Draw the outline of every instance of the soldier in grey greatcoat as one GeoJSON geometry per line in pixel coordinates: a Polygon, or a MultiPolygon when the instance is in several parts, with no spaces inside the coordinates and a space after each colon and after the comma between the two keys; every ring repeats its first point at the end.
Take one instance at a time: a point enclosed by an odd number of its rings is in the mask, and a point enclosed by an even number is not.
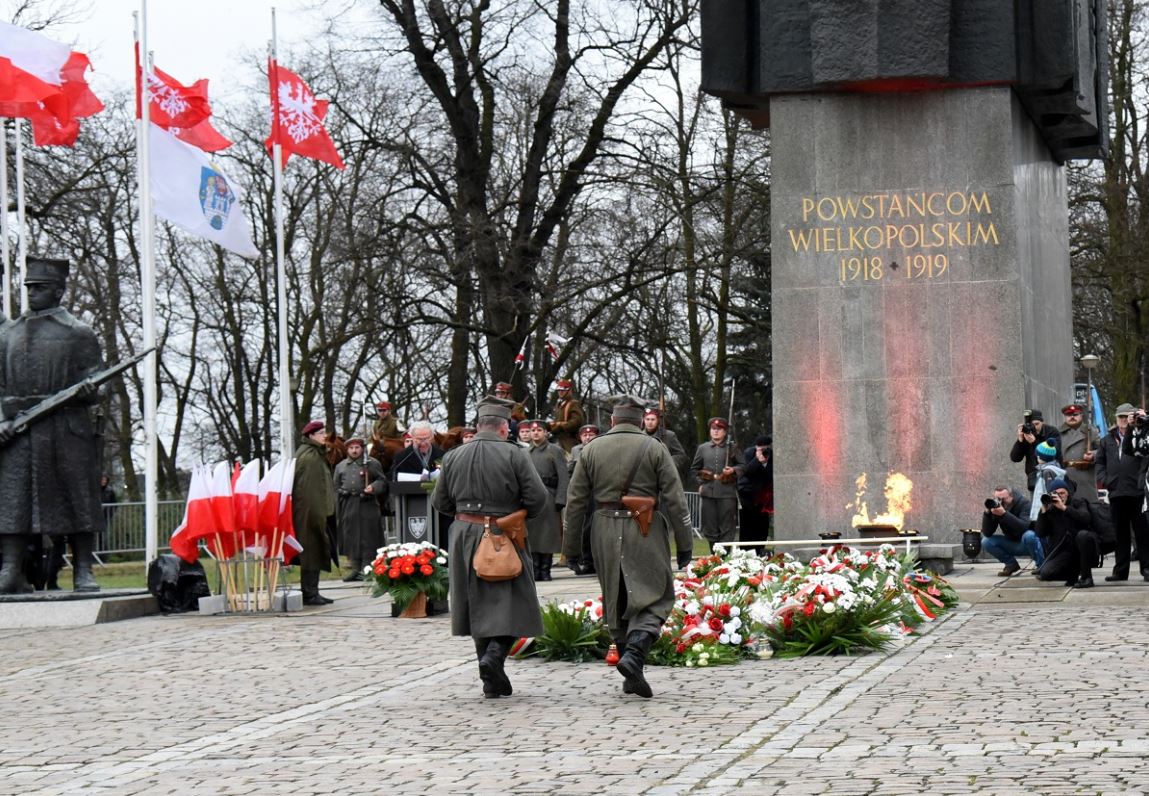
{"type": "Polygon", "coordinates": [[[442,472],[431,498],[432,507],[443,513],[456,515],[450,527],[449,563],[452,634],[473,636],[485,697],[510,696],[513,689],[504,669],[505,660],[516,638],[541,636],[543,627],[529,554],[530,542],[518,552],[524,565],[521,574],[510,580],[495,582],[479,579],[471,564],[484,531],[483,517],[501,517],[526,508],[528,520],[539,516],[548,506],[548,494],[526,451],[507,442],[512,403],[491,397],[479,403],[475,438],[469,443],[449,450],[443,461],[442,472]]]}
{"type": "Polygon", "coordinates": [[[742,453],[728,437],[729,424],[724,418],[714,417],[709,422],[710,441],[697,446],[690,470],[700,483],[699,492],[701,500],[701,528],[713,551],[715,544],[723,542],[733,542],[737,536],[738,504],[737,481],[744,471],[745,463],[742,453]]]}
{"type": "Polygon", "coordinates": [[[384,545],[379,498],[387,495],[387,482],[381,465],[376,459],[364,455],[364,439],[354,438],[346,441],[347,457],[336,466],[333,477],[334,486],[337,497],[337,516],[341,547],[348,555],[350,571],[342,580],[346,582],[364,580],[363,567],[375,559],[378,549],[384,545]]]}
{"type": "Polygon", "coordinates": [[[98,443],[89,410],[99,399],[96,387],[85,387],[72,403],[33,423],[24,434],[16,435],[11,422],[20,412],[98,372],[102,366],[99,345],[94,331],[60,306],[70,266],[66,260],[28,259],[26,278],[29,312],[0,326],[0,539],[4,560],[0,575],[0,594],[32,591],[23,573],[22,559],[29,542],[41,534],[69,538],[73,549],[73,582],[75,591],[99,591],[91,566],[95,537],[105,526],[99,487],[100,473],[98,443]]]}
{"type": "Polygon", "coordinates": [[[1087,433],[1085,407],[1078,404],[1069,404],[1061,409],[1065,422],[1059,429],[1061,444],[1060,450],[1065,467],[1069,471],[1069,476],[1078,487],[1073,496],[1084,498],[1094,507],[1097,503],[1097,490],[1094,458],[1102,435],[1096,428],[1089,428],[1087,433]]]}
{"type": "Polygon", "coordinates": [[[553,579],[551,572],[554,553],[561,552],[563,529],[561,512],[566,502],[566,494],[569,477],[566,458],[560,445],[548,441],[547,423],[540,420],[532,420],[526,422],[531,431],[532,439],[530,458],[548,492],[548,507],[540,516],[528,523],[530,544],[535,564],[535,581],[549,581],[553,579]]]}
{"type": "MultiPolygon", "coordinates": [[[[641,431],[642,405],[627,397],[612,410],[612,429],[583,447],[568,489],[567,520],[569,527],[581,527],[585,513],[595,512],[591,541],[603,596],[604,618],[622,654],[616,668],[625,677],[624,692],[648,698],[653,694],[642,673],[646,657],[674,603],[670,537],[673,532],[680,568],[690,561],[693,539],[682,486],[668,449],[641,431]],[[627,495],[656,498],[656,512],[645,536],[638,523],[621,504],[624,488],[627,495]]],[[[564,539],[564,554],[573,561],[581,553],[582,535],[570,533],[564,539]]]]}

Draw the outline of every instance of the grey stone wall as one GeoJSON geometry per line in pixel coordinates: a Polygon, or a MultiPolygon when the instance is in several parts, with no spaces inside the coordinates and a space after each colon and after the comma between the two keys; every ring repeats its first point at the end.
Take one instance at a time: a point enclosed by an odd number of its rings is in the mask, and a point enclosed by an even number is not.
{"type": "Polygon", "coordinates": [[[868,475],[865,499],[871,516],[886,510],[883,485],[892,471],[906,475],[914,484],[906,525],[941,541],[961,542],[958,529],[978,523],[981,502],[996,482],[1025,486],[1021,466],[1008,461],[1008,452],[1024,407],[1037,405],[1050,417],[1068,398],[1072,373],[1065,179],[1011,90],[997,87],[890,95],[815,94],[771,98],[775,482],[778,538],[807,538],[820,531],[848,529],[854,510],[857,477],[868,475]]]}

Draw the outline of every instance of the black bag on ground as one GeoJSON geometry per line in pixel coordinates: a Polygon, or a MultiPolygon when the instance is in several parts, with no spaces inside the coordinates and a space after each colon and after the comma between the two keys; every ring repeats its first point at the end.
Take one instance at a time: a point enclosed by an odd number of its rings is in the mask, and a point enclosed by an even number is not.
{"type": "Polygon", "coordinates": [[[156,598],[163,613],[176,613],[198,610],[198,600],[211,594],[205,571],[200,563],[187,563],[175,554],[165,554],[159,556],[148,565],[148,590],[156,598]]]}

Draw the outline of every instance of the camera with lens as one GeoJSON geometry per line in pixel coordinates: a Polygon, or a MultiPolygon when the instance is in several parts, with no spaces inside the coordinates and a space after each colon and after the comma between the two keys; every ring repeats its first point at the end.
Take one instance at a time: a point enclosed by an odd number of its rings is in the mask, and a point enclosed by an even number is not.
{"type": "Polygon", "coordinates": [[[985,509],[990,510],[1002,507],[1002,501],[997,498],[987,498],[985,501],[985,509]]]}
{"type": "Polygon", "coordinates": [[[1136,412],[1131,419],[1131,424],[1138,429],[1145,429],[1148,424],[1149,426],[1149,417],[1143,412],[1136,412]]]}
{"type": "Polygon", "coordinates": [[[1050,493],[1043,493],[1040,497],[1040,501],[1042,505],[1047,507],[1051,505],[1057,501],[1057,496],[1050,493]]]}

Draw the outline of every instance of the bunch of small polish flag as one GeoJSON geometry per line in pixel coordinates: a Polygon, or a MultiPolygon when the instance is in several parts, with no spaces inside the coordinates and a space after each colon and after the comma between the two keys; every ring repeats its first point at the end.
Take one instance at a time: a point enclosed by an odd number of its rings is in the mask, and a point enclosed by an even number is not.
{"type": "MultiPolygon", "coordinates": [[[[149,98],[151,164],[149,180],[156,214],[182,228],[246,257],[258,257],[242,207],[240,190],[209,157],[232,144],[211,125],[206,79],[186,86],[160,69],[151,69],[143,85],[138,41],[136,47],[136,113],[141,117],[141,95],[149,98]]],[[[0,21],[0,116],[30,119],[36,145],[74,145],[80,130],[80,120],[103,110],[103,104],[91,91],[84,77],[91,64],[87,56],[34,31],[0,21]]],[[[273,125],[266,143],[269,153],[278,142],[284,166],[292,154],[328,162],[338,168],[345,167],[323,123],[329,103],[316,97],[301,77],[270,59],[268,68],[273,125]]]]}
{"type": "Polygon", "coordinates": [[[257,559],[263,563],[252,579],[252,591],[258,595],[266,588],[270,596],[275,591],[280,564],[291,562],[303,548],[296,538],[292,520],[292,493],[295,459],[280,460],[260,477],[261,461],[257,459],[241,466],[237,463],[233,470],[226,462],[193,468],[183,520],[172,535],[170,545],[173,552],[189,563],[198,560],[200,541],[205,543],[219,564],[225,592],[234,603],[249,592],[245,575],[243,584],[236,563],[257,559]]]}

